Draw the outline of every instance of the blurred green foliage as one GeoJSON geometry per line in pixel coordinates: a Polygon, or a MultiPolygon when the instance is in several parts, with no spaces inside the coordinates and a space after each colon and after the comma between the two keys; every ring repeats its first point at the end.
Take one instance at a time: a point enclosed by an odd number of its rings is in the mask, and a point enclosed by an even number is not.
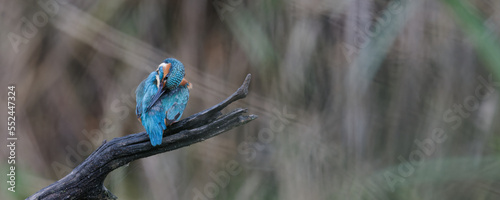
{"type": "MultiPolygon", "coordinates": [[[[186,65],[186,78],[195,85],[184,117],[212,106],[233,92],[249,72],[253,74],[250,96],[234,106],[249,108],[249,112],[259,114],[259,119],[242,127],[201,143],[175,151],[137,161],[110,174],[104,184],[121,199],[196,199],[197,190],[210,199],[498,199],[500,140],[498,120],[498,80],[500,76],[500,46],[497,39],[500,32],[500,2],[492,0],[351,0],[331,1],[327,0],[207,1],[41,1],[53,6],[48,8],[32,2],[5,0],[0,9],[1,65],[0,80],[3,86],[14,84],[18,87],[17,102],[18,134],[17,193],[5,191],[5,181],[1,182],[0,199],[23,199],[60,178],[84,159],[105,140],[142,131],[142,127],[135,117],[135,86],[166,57],[176,57],[186,65]],[[226,171],[226,163],[236,161],[242,169],[239,174],[230,176],[227,185],[221,184],[213,174],[226,171]],[[443,130],[447,137],[440,143],[434,141],[432,150],[427,154],[418,142],[434,138],[436,128],[443,130]],[[12,41],[13,35],[20,39],[18,45],[12,41]]],[[[0,155],[5,161],[8,154],[2,150],[0,155]]],[[[8,165],[0,165],[5,172],[8,165]]],[[[1,100],[7,99],[4,91],[1,100]]]]}

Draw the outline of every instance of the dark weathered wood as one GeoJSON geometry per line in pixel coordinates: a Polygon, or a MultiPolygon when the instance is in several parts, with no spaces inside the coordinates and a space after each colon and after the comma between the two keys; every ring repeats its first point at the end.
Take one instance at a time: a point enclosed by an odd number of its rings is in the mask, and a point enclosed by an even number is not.
{"type": "Polygon", "coordinates": [[[257,115],[245,115],[246,109],[239,108],[222,116],[221,110],[233,102],[246,97],[251,77],[249,74],[240,88],[233,94],[225,100],[218,104],[210,108],[171,125],[164,134],[161,146],[153,147],[146,132],[137,133],[122,137],[115,138],[108,142],[104,141],[104,143],[99,147],[84,161],[71,172],[63,178],[32,195],[28,199],[118,199],[104,187],[103,182],[107,175],[112,171],[126,164],[138,159],[177,149],[186,146],[208,139],[231,129],[237,126],[242,125],[257,118],[257,115]]]}

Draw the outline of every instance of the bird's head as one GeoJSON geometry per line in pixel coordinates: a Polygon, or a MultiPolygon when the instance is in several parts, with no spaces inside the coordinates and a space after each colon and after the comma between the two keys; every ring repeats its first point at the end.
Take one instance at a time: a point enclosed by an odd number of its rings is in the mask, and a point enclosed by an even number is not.
{"type": "Polygon", "coordinates": [[[164,62],[159,66],[164,65],[166,65],[168,69],[163,71],[167,74],[163,74],[164,78],[164,85],[168,90],[172,90],[178,87],[185,75],[185,71],[184,66],[181,62],[173,58],[168,58],[164,60],[164,62]]]}
{"type": "Polygon", "coordinates": [[[148,105],[147,110],[149,110],[160,98],[165,92],[173,90],[179,86],[185,75],[184,66],[181,62],[176,59],[172,58],[166,58],[158,67],[156,71],[156,78],[155,82],[158,89],[150,104],[148,105]]]}

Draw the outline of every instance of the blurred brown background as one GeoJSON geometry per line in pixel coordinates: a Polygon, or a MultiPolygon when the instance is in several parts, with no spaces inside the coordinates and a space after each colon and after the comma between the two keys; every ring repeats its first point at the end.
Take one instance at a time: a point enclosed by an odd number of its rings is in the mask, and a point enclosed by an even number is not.
{"type": "MultiPolygon", "coordinates": [[[[134,114],[136,86],[167,57],[175,57],[186,65],[186,78],[195,85],[183,118],[210,107],[235,91],[249,72],[253,79],[249,96],[231,107],[245,107],[259,116],[257,120],[209,140],[178,150],[136,161],[111,173],[104,185],[120,199],[424,199],[500,199],[500,140],[498,118],[500,67],[500,48],[497,40],[500,22],[500,2],[492,0],[417,0],[328,0],[254,1],[232,0],[198,1],[58,1],[52,0],[30,1],[1,0],[0,13],[0,79],[1,85],[0,128],[7,131],[7,85],[16,85],[16,193],[7,191],[7,176],[0,176],[0,199],[23,199],[67,174],[105,140],[144,131],[134,114]],[[236,165],[238,170],[232,175],[227,165],[236,165]]],[[[8,148],[4,145],[1,149],[1,170],[8,174],[8,148]]]]}

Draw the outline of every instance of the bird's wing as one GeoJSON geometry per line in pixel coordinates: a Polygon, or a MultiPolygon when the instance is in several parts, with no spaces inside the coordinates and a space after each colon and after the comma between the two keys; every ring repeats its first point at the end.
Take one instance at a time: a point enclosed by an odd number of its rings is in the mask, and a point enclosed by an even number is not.
{"type": "Polygon", "coordinates": [[[178,87],[167,94],[166,98],[164,98],[165,112],[166,115],[165,122],[167,126],[180,119],[187,104],[189,97],[189,89],[185,86],[180,86],[178,87]]]}
{"type": "Polygon", "coordinates": [[[138,118],[140,118],[142,114],[142,110],[143,104],[142,106],[143,99],[146,89],[145,90],[146,80],[148,79],[144,79],[139,85],[136,90],[136,111],[135,111],[138,118]]]}

